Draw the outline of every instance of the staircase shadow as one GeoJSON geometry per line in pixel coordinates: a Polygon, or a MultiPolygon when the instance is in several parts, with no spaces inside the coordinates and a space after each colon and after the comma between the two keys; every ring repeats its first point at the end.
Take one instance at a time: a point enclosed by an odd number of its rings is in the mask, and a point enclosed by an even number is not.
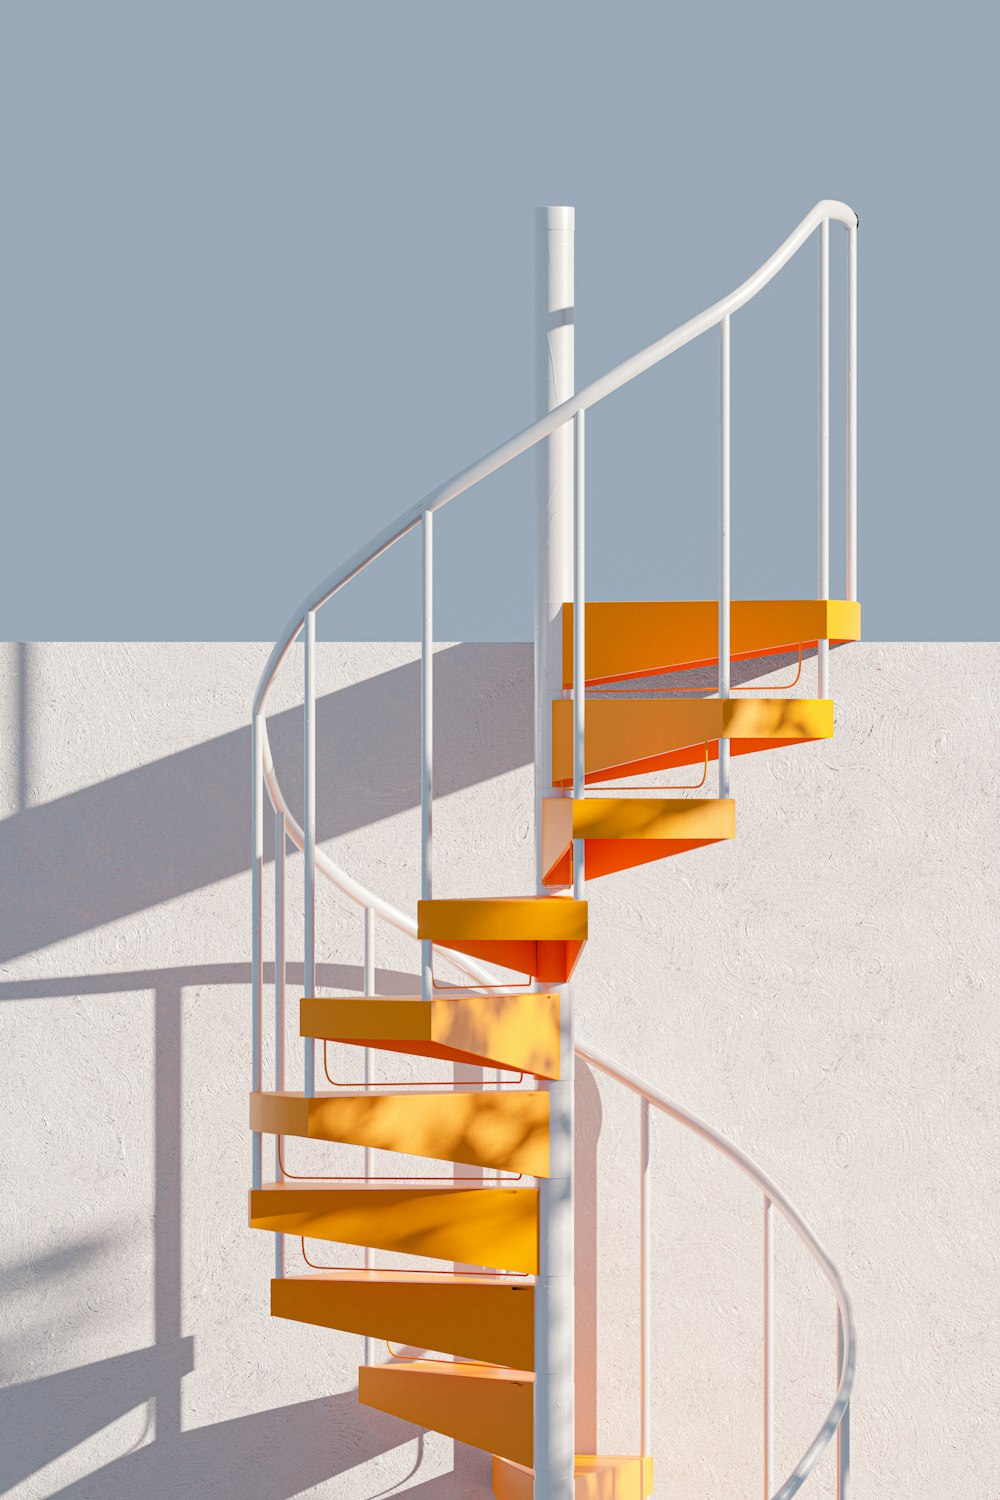
{"type": "MultiPolygon", "coordinates": [[[[28,806],[29,725],[32,687],[30,648],[20,648],[20,741],[16,752],[21,810],[0,823],[0,868],[21,873],[6,885],[0,912],[0,963],[249,870],[250,727],[227,733],[41,805],[28,806]]],[[[317,735],[324,756],[317,801],[317,837],[326,841],[411,809],[420,802],[419,727],[419,662],[411,662],[318,698],[317,735]]],[[[533,753],[530,646],[468,642],[435,653],[435,707],[438,730],[435,761],[436,795],[446,796],[529,763],[533,753]]],[[[269,721],[269,736],[281,784],[293,809],[302,807],[302,710],[277,713],[269,721]]]]}
{"type": "MultiPolygon", "coordinates": [[[[185,1430],[182,1425],[181,1384],[195,1367],[195,1340],[181,1331],[182,1209],[180,1143],[182,1096],[182,1001],[184,988],[250,985],[249,964],[202,964],[184,968],[54,977],[0,983],[0,1001],[69,998],[86,994],[154,993],[154,1114],[153,1345],[0,1388],[0,1492],[5,1493],[137,1408],[147,1405],[146,1442],[71,1483],[45,1493],[82,1500],[180,1500],[286,1500],[421,1436],[421,1429],[358,1404],[356,1389],[185,1430]]],[[[87,1275],[102,1240],[85,1240],[6,1272],[5,1297],[87,1275]]],[[[353,966],[321,965],[317,977],[326,988],[360,988],[361,969],[353,966]]],[[[21,1340],[10,1339],[0,1353],[9,1372],[15,1365],[20,1345],[40,1343],[42,1331],[18,1325],[21,1340]]],[[[379,971],[382,992],[413,992],[415,976],[395,971],[379,971]]],[[[458,1487],[440,1489],[441,1497],[477,1493],[460,1468],[458,1487]]],[[[291,965],[290,982],[301,981],[301,966],[291,965]]]]}

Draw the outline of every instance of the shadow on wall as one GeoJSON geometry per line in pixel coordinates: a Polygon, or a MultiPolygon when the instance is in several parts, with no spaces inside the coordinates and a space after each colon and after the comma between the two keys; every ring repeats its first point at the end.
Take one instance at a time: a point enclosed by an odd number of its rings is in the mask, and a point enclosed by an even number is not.
{"type": "MultiPolygon", "coordinates": [[[[131,1411],[147,1406],[146,1430],[133,1450],[52,1493],[89,1500],[193,1500],[209,1493],[223,1500],[281,1500],[330,1482],[356,1466],[414,1442],[411,1494],[453,1500],[489,1492],[486,1456],[456,1446],[453,1472],[419,1482],[424,1440],[420,1429],[358,1405],[354,1390],[185,1430],[182,1426],[181,1380],[195,1368],[195,1340],[181,1331],[182,1194],[179,1144],[183,1095],[181,1017],[185,987],[250,986],[248,962],[0,982],[0,1002],[137,992],[154,993],[155,1036],[154,1341],[151,1346],[0,1389],[0,1492],[6,1493],[131,1411]]],[[[31,648],[20,647],[17,665],[16,813],[0,824],[0,866],[12,874],[0,914],[0,961],[9,960],[249,869],[249,728],[224,735],[43,805],[30,807],[31,648]]],[[[325,840],[419,804],[419,666],[409,663],[321,698],[316,709],[324,763],[318,808],[318,834],[325,840]]],[[[526,764],[531,759],[530,647],[492,645],[447,647],[436,656],[436,708],[440,728],[436,775],[441,796],[526,764]]],[[[283,785],[294,807],[301,796],[301,710],[274,715],[270,722],[271,743],[283,785]]],[[[101,1246],[82,1242],[20,1269],[34,1288],[71,1275],[85,1275],[101,1246]]],[[[317,978],[326,990],[362,990],[362,969],[351,965],[321,965],[317,978]]],[[[415,975],[380,969],[376,980],[380,994],[413,994],[415,975]]],[[[289,984],[302,984],[301,966],[289,965],[289,984]]],[[[7,1277],[8,1295],[19,1273],[7,1277]]]]}
{"type": "MultiPolygon", "coordinates": [[[[0,910],[0,963],[248,870],[250,727],[223,735],[37,807],[27,806],[30,759],[30,648],[19,647],[19,812],[0,823],[0,868],[20,871],[0,910]]],[[[413,661],[318,699],[317,736],[322,755],[317,791],[317,836],[325,841],[419,805],[419,663],[413,661]]],[[[529,763],[533,754],[530,645],[470,643],[444,648],[435,656],[435,794],[443,797],[529,763]]],[[[282,787],[294,810],[302,806],[301,712],[299,708],[269,718],[269,736],[282,787]]]]}
{"type": "MultiPolygon", "coordinates": [[[[221,964],[0,983],[0,1002],[153,991],[155,999],[155,1054],[154,1345],[0,1389],[0,1494],[6,1492],[145,1402],[148,1420],[143,1445],[50,1494],[87,1500],[192,1500],[207,1494],[226,1500],[285,1500],[412,1440],[418,1444],[414,1475],[422,1457],[422,1430],[359,1405],[356,1390],[184,1430],[181,1421],[181,1381],[194,1369],[194,1339],[181,1333],[181,1252],[182,1210],[179,1148],[182,1092],[181,1000],[184,987],[250,985],[250,965],[221,964]]],[[[407,1492],[451,1500],[482,1490],[482,1456],[457,1450],[454,1471],[407,1492]]],[[[21,1268],[34,1286],[86,1270],[99,1245],[83,1242],[21,1268]]],[[[360,987],[360,968],[323,964],[317,977],[325,988],[360,987]]],[[[414,975],[379,970],[381,992],[413,991],[414,975]]],[[[15,1267],[5,1278],[8,1296],[19,1276],[15,1267]]],[[[301,982],[302,970],[291,965],[289,982],[301,982]]]]}

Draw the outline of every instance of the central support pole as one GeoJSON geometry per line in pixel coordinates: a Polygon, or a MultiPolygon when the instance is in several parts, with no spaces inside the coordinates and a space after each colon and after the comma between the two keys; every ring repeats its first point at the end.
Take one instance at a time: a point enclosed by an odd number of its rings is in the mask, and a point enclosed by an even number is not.
{"type": "MultiPolygon", "coordinates": [[[[571,991],[567,985],[561,995],[560,1079],[547,1085],[550,1096],[551,1176],[540,1181],[540,1268],[535,1290],[534,1500],[573,1500],[575,1460],[573,1142],[574,1041],[571,991]]],[[[560,794],[552,789],[551,705],[553,698],[564,696],[562,666],[562,606],[573,597],[573,524],[574,428],[570,421],[538,447],[536,534],[534,669],[535,691],[535,841],[537,892],[544,895],[541,841],[542,798],[560,794]]],[[[541,416],[574,394],[574,209],[552,206],[536,211],[536,411],[541,416]]]]}

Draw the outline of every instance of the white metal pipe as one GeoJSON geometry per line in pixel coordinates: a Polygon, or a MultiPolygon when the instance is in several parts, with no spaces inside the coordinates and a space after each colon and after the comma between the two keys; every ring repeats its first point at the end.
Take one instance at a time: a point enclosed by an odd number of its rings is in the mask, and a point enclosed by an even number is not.
{"type": "Polygon", "coordinates": [[[573,693],[574,715],[574,772],[573,795],[576,799],[582,798],[585,793],[586,626],[585,551],[585,413],[581,410],[574,419],[574,484],[573,539],[574,568],[573,583],[573,693]]]}
{"type": "MultiPolygon", "coordinates": [[[[829,221],[824,221],[820,228],[819,280],[820,284],[819,309],[819,458],[818,598],[828,600],[830,589],[829,533],[830,435],[829,257],[829,221]]],[[[817,645],[818,695],[822,699],[830,697],[829,674],[829,641],[821,639],[817,645]]]]}
{"type": "Polygon", "coordinates": [[[425,510],[436,511],[557,431],[580,410],[587,410],[715,326],[756,296],[804,245],[818,226],[827,219],[849,228],[857,224],[857,217],[847,204],[823,199],[807,214],[774,253],[734,291],[565,400],[524,429],[435,489],[395,520],[318,585],[299,606],[272,649],[255,693],[254,712],[260,712],[276,673],[302,626],[304,615],[311,609],[316,609],[403,536],[420,524],[425,510]]]}
{"type": "Polygon", "coordinates": [[[773,1284],[774,1268],[772,1202],[765,1192],[763,1199],[763,1488],[764,1500],[770,1500],[774,1469],[773,1462],[773,1360],[774,1338],[773,1284]]]}
{"type": "MultiPolygon", "coordinates": [[[[843,1413],[837,1431],[837,1459],[836,1492],[837,1500],[850,1500],[851,1479],[850,1458],[850,1405],[848,1404],[843,1413]]],[[[836,1325],[837,1349],[837,1382],[843,1382],[846,1363],[843,1316],[838,1305],[836,1325]]]]}
{"type": "MultiPolygon", "coordinates": [[[[433,852],[433,648],[434,642],[433,619],[433,512],[425,511],[422,525],[422,632],[421,655],[421,899],[428,900],[432,898],[433,880],[432,858],[433,852]]],[[[433,995],[433,944],[425,938],[421,945],[422,998],[429,1001],[433,995]]]]}
{"type": "Polygon", "coordinates": [[[651,1202],[650,1163],[650,1105],[646,1098],[640,1099],[640,1317],[641,1415],[640,1456],[651,1457],[652,1449],[651,1417],[652,1401],[651,1358],[651,1202]]]}
{"type": "MultiPolygon", "coordinates": [[[[367,998],[375,995],[375,913],[369,905],[364,910],[364,935],[362,992],[367,998]]],[[[364,1059],[364,1083],[365,1093],[370,1090],[373,1079],[373,1049],[367,1047],[363,1049],[364,1059]]],[[[371,1181],[373,1168],[373,1152],[371,1147],[364,1146],[364,1175],[366,1183],[371,1181]]],[[[373,1361],[373,1339],[366,1334],[364,1341],[364,1363],[369,1366],[373,1361]]],[[[364,1266],[367,1271],[375,1268],[375,1251],[367,1245],[364,1250],[364,1266]]]]}
{"type": "Polygon", "coordinates": [[[848,235],[847,342],[846,451],[846,592],[848,600],[856,600],[858,596],[857,569],[857,223],[849,226],[848,235]]]}
{"type": "MultiPolygon", "coordinates": [[[[254,715],[252,730],[252,805],[251,834],[252,856],[251,870],[252,882],[252,989],[251,1006],[252,1092],[257,1093],[262,1089],[263,937],[263,869],[264,861],[263,816],[264,783],[263,768],[263,716],[254,715]]],[[[262,1184],[262,1138],[260,1132],[252,1132],[252,1186],[259,1189],[262,1184]]]]}
{"type": "MultiPolygon", "coordinates": [[[[721,700],[729,697],[731,685],[731,637],[730,633],[731,573],[730,503],[731,495],[731,372],[730,317],[727,313],[720,322],[720,517],[719,540],[718,663],[718,694],[721,700]]],[[[720,737],[718,748],[718,797],[729,798],[730,749],[728,739],[720,737]]]]}
{"type": "MultiPolygon", "coordinates": [[[[308,610],[304,623],[304,835],[304,992],[312,998],[316,993],[315,918],[316,842],[316,730],[315,707],[315,610],[308,610]]],[[[307,1098],[315,1096],[315,1075],[314,1038],[304,1038],[304,1091],[307,1098]]]]}
{"type": "MultiPolygon", "coordinates": [[[[573,799],[582,799],[585,795],[586,624],[585,551],[585,412],[579,411],[574,418],[573,554],[573,672],[574,766],[573,799]]],[[[573,882],[575,899],[584,899],[585,864],[585,842],[577,838],[573,843],[573,882]]]]}
{"type": "MultiPolygon", "coordinates": [[[[574,430],[566,404],[574,389],[574,211],[569,207],[541,209],[536,216],[537,410],[561,408],[565,416],[547,428],[548,440],[539,455],[536,514],[535,621],[535,814],[536,890],[544,895],[541,843],[542,798],[555,794],[552,787],[551,703],[563,694],[561,619],[564,604],[574,596],[574,430]]],[[[560,996],[560,1077],[547,1085],[550,1098],[550,1177],[539,1181],[540,1263],[535,1285],[534,1500],[573,1500],[575,1456],[574,1360],[573,1126],[574,1054],[572,991],[565,985],[560,996]]],[[[573,861],[582,876],[580,859],[573,861]]]]}
{"type": "MultiPolygon", "coordinates": [[[[286,942],[285,922],[286,888],[285,856],[286,844],[283,813],[274,813],[274,940],[275,948],[274,971],[274,1066],[275,1090],[281,1093],[285,1088],[285,1010],[286,942]]],[[[285,1275],[285,1248],[284,1235],[279,1231],[275,1236],[275,1277],[280,1278],[285,1275]]],[[[274,1181],[280,1181],[284,1175],[281,1163],[281,1137],[277,1134],[274,1139],[274,1181]]]]}

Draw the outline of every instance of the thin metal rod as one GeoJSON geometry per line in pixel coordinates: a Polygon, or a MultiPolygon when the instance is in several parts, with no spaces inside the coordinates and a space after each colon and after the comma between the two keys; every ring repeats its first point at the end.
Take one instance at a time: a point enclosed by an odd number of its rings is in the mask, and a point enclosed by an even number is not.
{"type": "MultiPolygon", "coordinates": [[[[850,1500],[851,1479],[850,1456],[850,1403],[848,1403],[841,1418],[837,1433],[836,1444],[837,1463],[836,1494],[837,1500],[850,1500]]],[[[837,1379],[839,1384],[843,1377],[845,1358],[845,1346],[842,1314],[838,1305],[836,1324],[837,1334],[837,1379]]]]}
{"type": "MultiPolygon", "coordinates": [[[[432,898],[433,806],[433,511],[424,511],[422,526],[422,633],[421,656],[421,898],[426,901],[432,898]]],[[[433,961],[432,942],[424,938],[421,945],[422,965],[422,998],[429,1001],[433,995],[432,965],[433,961]]]]}
{"type": "Polygon", "coordinates": [[[773,1477],[773,1358],[774,1336],[773,1281],[774,1269],[772,1200],[765,1194],[763,1200],[763,1488],[764,1500],[770,1500],[773,1477]]]}
{"type": "MultiPolygon", "coordinates": [[[[574,800],[585,797],[585,730],[586,674],[585,636],[586,632],[585,541],[585,412],[579,411],[574,418],[573,554],[573,640],[574,800]]],[[[584,840],[574,840],[574,892],[576,899],[583,899],[583,884],[585,876],[585,851],[584,840]]]]}
{"type": "MultiPolygon", "coordinates": [[[[275,958],[274,981],[274,1066],[275,1090],[281,1093],[285,1088],[285,1009],[286,943],[285,920],[286,892],[285,869],[286,837],[284,815],[276,811],[274,819],[274,931],[275,958]]],[[[283,1232],[275,1233],[275,1277],[281,1279],[285,1274],[285,1244],[283,1232]]],[[[280,1181],[283,1175],[281,1164],[281,1138],[279,1134],[275,1138],[275,1180],[280,1181]]]]}
{"type": "MultiPolygon", "coordinates": [[[[829,334],[829,221],[824,221],[820,228],[819,283],[819,384],[818,497],[819,501],[818,552],[818,598],[829,599],[829,494],[830,472],[830,357],[829,334]]],[[[829,674],[829,641],[820,639],[817,646],[818,696],[824,699],[830,697],[829,674]]]]}
{"type": "Polygon", "coordinates": [[[847,348],[846,446],[846,599],[854,601],[858,596],[857,571],[857,224],[848,228],[847,348]]]}
{"type": "MultiPolygon", "coordinates": [[[[731,681],[731,646],[730,623],[731,587],[730,542],[731,442],[731,381],[730,318],[728,314],[720,322],[720,531],[719,554],[718,655],[718,694],[720,698],[729,698],[731,681]]],[[[728,741],[720,738],[718,754],[718,794],[720,798],[729,798],[730,747],[728,741]]]]}
{"type": "MultiPolygon", "coordinates": [[[[363,995],[371,998],[375,992],[375,913],[371,907],[364,907],[363,995]]],[[[373,1049],[365,1047],[364,1052],[364,1086],[366,1093],[370,1089],[373,1079],[373,1049]]],[[[367,1145],[364,1149],[364,1174],[366,1183],[372,1181],[373,1169],[373,1150],[367,1145]]],[[[369,1366],[373,1361],[373,1339],[366,1334],[364,1341],[364,1363],[369,1366]]],[[[367,1271],[375,1268],[375,1253],[373,1248],[366,1246],[364,1250],[364,1266],[367,1271]]]]}
{"type": "MultiPolygon", "coordinates": [[[[315,610],[309,610],[304,621],[304,958],[304,992],[311,997],[316,994],[315,919],[316,868],[316,730],[315,707],[315,610]]],[[[314,1038],[304,1038],[304,1091],[307,1098],[315,1095],[314,1038]]]]}
{"type": "MultiPolygon", "coordinates": [[[[252,855],[252,1034],[252,1092],[260,1092],[262,1087],[263,933],[263,872],[264,856],[263,833],[264,780],[263,775],[263,715],[256,714],[253,721],[252,738],[252,822],[251,833],[252,855]]],[[[260,1132],[252,1132],[252,1186],[259,1189],[262,1184],[262,1138],[260,1132]]]]}
{"type": "Polygon", "coordinates": [[[647,1458],[652,1452],[651,1423],[651,1268],[650,1158],[650,1102],[643,1098],[641,1102],[640,1127],[640,1312],[641,1414],[640,1455],[647,1458]]]}

